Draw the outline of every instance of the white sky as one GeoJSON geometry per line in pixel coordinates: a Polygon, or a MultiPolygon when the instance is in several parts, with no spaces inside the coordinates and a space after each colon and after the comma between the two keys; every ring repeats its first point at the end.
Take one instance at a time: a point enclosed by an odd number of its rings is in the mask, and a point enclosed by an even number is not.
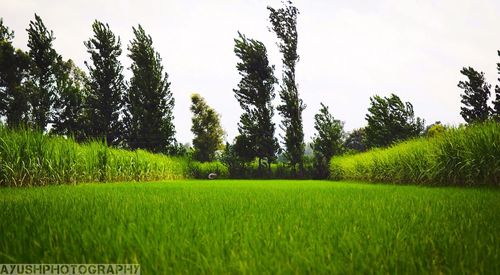
{"type": "MultiPolygon", "coordinates": [[[[462,78],[459,72],[462,66],[470,66],[485,72],[488,83],[497,85],[496,63],[500,61],[496,51],[500,49],[500,1],[490,0],[421,0],[381,0],[375,1],[297,0],[296,5],[301,13],[298,20],[300,61],[297,68],[299,91],[307,107],[303,114],[306,142],[314,135],[313,116],[318,111],[320,102],[327,104],[335,117],[343,121],[347,130],[364,126],[370,96],[377,94],[384,96],[394,92],[404,100],[412,102],[417,115],[423,117],[428,125],[438,120],[448,124],[461,124],[458,81],[462,78]]],[[[27,38],[26,29],[35,12],[41,16],[48,28],[53,30],[56,38],[53,46],[65,59],[72,58],[82,69],[89,56],[82,42],[92,36],[91,24],[95,19],[108,23],[113,31],[121,38],[123,50],[122,61],[126,69],[130,66],[126,48],[132,37],[132,27],[140,23],[153,38],[154,46],[162,57],[176,102],[174,113],[178,141],[191,142],[191,114],[189,110],[190,96],[193,92],[199,93],[222,115],[222,123],[230,141],[237,133],[237,124],[241,112],[232,90],[237,86],[239,76],[235,67],[237,60],[233,52],[234,42],[238,30],[250,37],[260,40],[267,46],[270,60],[276,67],[276,77],[281,77],[281,57],[278,51],[274,34],[269,32],[267,5],[280,6],[280,1],[248,0],[180,0],[176,1],[148,0],[138,1],[98,0],[76,1],[54,0],[0,0],[0,14],[5,24],[15,31],[15,46],[26,50],[27,38]]],[[[276,111],[275,122],[281,121],[276,111]]],[[[124,75],[131,77],[128,68],[124,75]]]]}

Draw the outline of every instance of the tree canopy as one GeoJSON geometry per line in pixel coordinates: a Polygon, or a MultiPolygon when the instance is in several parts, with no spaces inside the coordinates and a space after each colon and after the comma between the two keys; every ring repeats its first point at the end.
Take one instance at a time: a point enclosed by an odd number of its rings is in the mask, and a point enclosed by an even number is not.
{"type": "Polygon", "coordinates": [[[492,111],[488,105],[488,101],[490,94],[491,85],[485,82],[484,76],[483,72],[479,73],[471,67],[465,68],[465,67],[459,72],[468,78],[468,80],[459,82],[458,87],[464,91],[461,95],[461,102],[463,105],[460,113],[466,122],[470,123],[484,121],[489,118],[492,111]]]}
{"type": "Polygon", "coordinates": [[[119,145],[123,138],[124,127],[120,116],[123,106],[123,97],[125,89],[125,83],[123,73],[123,67],[119,59],[122,52],[120,38],[115,36],[108,25],[96,20],[92,26],[94,35],[88,41],[84,42],[91,59],[91,64],[86,62],[85,63],[89,71],[89,92],[86,104],[88,119],[87,133],[90,138],[102,138],[110,145],[119,145]]]}
{"type": "Polygon", "coordinates": [[[423,132],[424,126],[424,120],[414,115],[413,105],[409,102],[404,103],[397,95],[392,94],[388,97],[381,97],[377,95],[370,98],[370,105],[366,119],[368,123],[366,130],[366,140],[368,147],[383,147],[388,146],[396,142],[408,139],[419,135],[423,132]]]}
{"type": "MultiPolygon", "coordinates": [[[[500,120],[500,85],[497,84],[495,87],[495,98],[493,102],[493,111],[495,116],[497,120],[500,120]]],[[[498,74],[500,75],[500,61],[497,65],[498,74]]],[[[500,51],[498,51],[498,55],[500,58],[500,51]]],[[[500,76],[498,79],[499,83],[500,81],[500,76]]]]}
{"type": "Polygon", "coordinates": [[[296,81],[296,72],[295,68],[299,58],[297,51],[298,40],[297,23],[298,10],[291,1],[283,2],[284,7],[277,9],[268,6],[271,28],[279,39],[278,46],[282,54],[283,70],[282,81],[279,94],[282,102],[277,108],[278,112],[282,115],[282,123],[281,127],[285,133],[284,137],[285,155],[293,169],[298,165],[299,169],[299,174],[303,174],[304,150],[304,139],[302,113],[306,106],[303,103],[302,99],[300,99],[296,81]]]}
{"type": "Polygon", "coordinates": [[[6,117],[7,125],[11,127],[17,127],[22,124],[27,124],[29,120],[29,98],[28,91],[24,85],[25,80],[28,76],[28,71],[30,63],[30,59],[28,55],[21,50],[15,48],[12,44],[14,37],[14,32],[4,25],[2,17],[0,20],[0,115],[6,117]]]}
{"type": "Polygon", "coordinates": [[[151,36],[146,33],[140,24],[138,27],[133,29],[134,37],[128,48],[129,52],[128,56],[132,60],[132,64],[130,68],[133,74],[130,80],[130,85],[126,95],[126,104],[125,123],[128,135],[127,141],[130,148],[140,148],[155,152],[167,152],[173,148],[176,144],[175,135],[175,128],[173,122],[173,110],[175,102],[170,87],[168,80],[168,74],[164,71],[161,58],[159,54],[153,47],[153,42],[151,36]]]}
{"type": "Polygon", "coordinates": [[[279,148],[278,142],[274,135],[275,131],[275,126],[272,120],[274,113],[274,109],[271,102],[275,98],[274,87],[276,80],[274,76],[274,67],[269,64],[266,47],[262,42],[252,39],[248,39],[242,34],[238,32],[239,37],[234,40],[235,44],[234,51],[237,57],[240,59],[236,66],[241,77],[238,88],[233,90],[236,98],[243,110],[238,127],[240,137],[236,140],[237,146],[234,148],[241,149],[240,153],[244,158],[251,159],[257,157],[259,161],[259,172],[261,165],[261,160],[265,159],[270,169],[270,163],[276,159],[276,154],[279,148]],[[245,147],[249,147],[247,151],[242,152],[245,147]]]}
{"type": "Polygon", "coordinates": [[[193,141],[194,153],[193,157],[197,160],[201,162],[213,161],[215,159],[217,150],[223,149],[223,140],[224,132],[220,123],[220,115],[206,103],[205,99],[198,94],[193,94],[191,97],[191,105],[190,109],[193,114],[191,131],[193,132],[194,136],[193,141]]]}
{"type": "Polygon", "coordinates": [[[356,152],[362,152],[367,150],[366,139],[366,129],[364,128],[359,128],[353,130],[347,134],[344,142],[344,146],[347,151],[356,152]]]}
{"type": "Polygon", "coordinates": [[[84,108],[88,92],[88,79],[85,73],[74,64],[72,60],[65,61],[60,57],[57,62],[56,73],[56,97],[54,105],[55,114],[53,126],[51,132],[62,135],[73,136],[78,140],[83,140],[85,136],[85,129],[86,123],[84,113],[84,108]]]}
{"type": "Polygon", "coordinates": [[[329,160],[335,155],[340,155],[343,151],[343,141],[345,134],[343,128],[343,122],[334,118],[330,112],[328,107],[321,103],[321,107],[318,113],[314,117],[314,127],[316,132],[313,138],[313,142],[312,146],[315,158],[315,166],[319,178],[327,178],[329,174],[329,160]]]}
{"type": "Polygon", "coordinates": [[[56,52],[53,48],[53,42],[55,39],[53,32],[47,29],[40,16],[35,13],[35,20],[31,21],[27,30],[28,34],[28,55],[30,59],[28,88],[29,90],[29,100],[31,107],[31,120],[34,126],[40,130],[44,131],[51,120],[53,114],[52,109],[55,98],[55,68],[58,56],[56,52]]]}

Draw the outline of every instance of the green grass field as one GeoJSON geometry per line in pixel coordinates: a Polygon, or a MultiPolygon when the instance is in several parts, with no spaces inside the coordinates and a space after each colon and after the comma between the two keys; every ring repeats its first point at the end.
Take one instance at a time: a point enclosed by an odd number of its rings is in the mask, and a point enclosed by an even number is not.
{"type": "Polygon", "coordinates": [[[0,188],[0,263],[139,263],[143,274],[253,273],[257,274],[276,273],[403,273],[483,273],[500,274],[500,190],[487,188],[430,187],[362,184],[358,183],[322,181],[239,181],[231,180],[209,181],[184,180],[152,183],[125,183],[66,185],[31,188],[0,188]]]}

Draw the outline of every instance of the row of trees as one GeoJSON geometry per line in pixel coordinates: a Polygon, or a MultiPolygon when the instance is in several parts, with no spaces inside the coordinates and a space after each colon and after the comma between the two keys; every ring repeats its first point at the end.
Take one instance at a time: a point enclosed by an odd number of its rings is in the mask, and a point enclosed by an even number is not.
{"type": "Polygon", "coordinates": [[[412,104],[408,102],[403,102],[395,93],[387,97],[383,97],[376,95],[370,98],[370,106],[366,115],[367,127],[356,129],[347,134],[344,130],[344,122],[334,118],[330,112],[328,107],[322,104],[318,114],[315,115],[315,120],[314,125],[316,132],[311,145],[313,152],[315,173],[317,177],[324,178],[328,176],[329,172],[329,161],[333,156],[352,152],[361,152],[373,147],[385,147],[400,141],[416,137],[422,134],[424,130],[424,120],[415,116],[412,104]]]}
{"type": "MultiPolygon", "coordinates": [[[[280,148],[274,133],[275,129],[272,119],[275,111],[271,101],[275,98],[274,87],[278,82],[274,75],[274,67],[269,64],[265,45],[259,41],[238,33],[235,43],[234,52],[240,60],[236,66],[242,79],[234,93],[243,111],[238,126],[239,133],[233,144],[227,144],[224,159],[231,166],[237,166],[257,159],[259,174],[262,175],[262,167],[266,165],[269,170],[272,162],[276,161],[280,148]]],[[[364,150],[371,147],[387,146],[397,141],[417,136],[424,130],[424,120],[414,117],[413,106],[408,102],[404,103],[394,94],[386,98],[375,96],[371,100],[371,106],[367,115],[368,127],[357,130],[348,135],[344,132],[343,123],[332,116],[327,106],[322,103],[319,113],[315,115],[315,128],[317,132],[311,145],[314,155],[314,164],[318,177],[325,177],[328,173],[328,162],[332,156],[351,150],[364,150]]],[[[282,54],[283,72],[279,92],[281,102],[276,108],[283,119],[280,126],[284,133],[282,137],[284,148],[282,154],[296,176],[300,177],[304,174],[305,149],[302,119],[302,112],[306,108],[299,96],[295,76],[295,67],[299,57],[297,53],[298,38],[297,23],[298,9],[288,0],[281,9],[268,8],[269,12],[270,30],[274,32],[278,39],[278,48],[282,54]]]]}
{"type": "MultiPolygon", "coordinates": [[[[274,74],[274,66],[270,65],[267,55],[267,50],[264,44],[257,40],[248,38],[240,32],[235,40],[234,52],[240,60],[236,67],[241,77],[238,87],[233,92],[243,111],[238,124],[239,135],[235,138],[233,144],[227,143],[225,147],[225,155],[228,165],[241,165],[257,159],[258,163],[259,174],[262,175],[264,165],[270,172],[272,162],[276,161],[280,148],[278,141],[275,135],[275,125],[272,121],[274,110],[272,103],[275,97],[274,87],[278,82],[274,74]]],[[[268,6],[271,28],[278,38],[278,46],[283,56],[283,77],[280,86],[279,95],[282,103],[276,108],[283,118],[281,127],[285,133],[283,137],[285,147],[284,154],[288,163],[299,175],[303,173],[304,139],[302,120],[302,112],[305,107],[299,95],[295,78],[295,67],[299,57],[297,53],[297,23],[298,9],[288,0],[280,10],[268,6]]],[[[210,116],[212,109],[197,95],[193,95],[191,109],[194,115],[192,130],[195,135],[193,142],[195,158],[201,161],[209,161],[214,159],[214,150],[221,147],[220,138],[215,138],[222,134],[217,115],[210,116]]]]}
{"type": "MultiPolygon", "coordinates": [[[[400,141],[416,137],[425,132],[430,136],[438,134],[446,129],[438,122],[425,128],[423,119],[415,117],[412,104],[408,102],[403,102],[396,94],[392,94],[388,97],[373,96],[370,100],[370,106],[366,117],[367,123],[366,127],[354,130],[348,134],[344,134],[342,122],[333,118],[327,107],[322,104],[320,111],[315,117],[315,128],[317,133],[313,139],[312,147],[314,154],[315,165],[319,174],[323,176],[327,175],[328,162],[332,156],[352,151],[359,152],[375,147],[385,147],[400,141]]],[[[460,114],[467,123],[482,122],[489,119],[500,120],[500,85],[495,86],[495,98],[490,101],[491,85],[486,82],[483,72],[479,72],[470,67],[465,67],[460,71],[468,80],[458,82],[458,87],[462,89],[461,98],[462,105],[460,114]]],[[[499,75],[500,75],[500,63],[496,63],[499,75]]]]}
{"type": "Polygon", "coordinates": [[[147,35],[142,27],[133,28],[134,36],[128,47],[128,56],[132,61],[130,82],[126,83],[123,74],[124,69],[119,60],[122,53],[120,38],[115,35],[107,24],[97,21],[92,24],[93,36],[84,42],[91,59],[85,62],[88,72],[88,76],[70,60],[66,60],[53,49],[54,34],[45,25],[40,17],[35,14],[35,20],[30,22],[28,29],[28,52],[17,49],[12,44],[14,33],[0,21],[0,113],[9,127],[16,127],[26,125],[42,130],[62,135],[73,135],[77,140],[104,139],[109,145],[126,147],[134,149],[141,148],[156,152],[170,152],[175,149],[175,128],[172,122],[174,102],[168,80],[168,75],[164,71],[159,53],[154,50],[151,36],[147,35]]]}
{"type": "MultiPolygon", "coordinates": [[[[92,26],[94,35],[84,42],[90,57],[86,64],[88,75],[74,65],[71,60],[65,61],[52,47],[53,33],[47,29],[38,15],[28,28],[28,52],[13,48],[12,41],[15,35],[0,21],[0,112],[9,127],[27,125],[58,134],[75,136],[77,140],[103,139],[110,145],[135,149],[142,148],[153,152],[178,153],[181,148],[176,144],[172,110],[175,104],[159,53],[154,50],[152,39],[140,25],[133,28],[134,38],[129,43],[127,56],[132,60],[131,70],[132,76],[128,83],[124,79],[122,66],[119,59],[122,53],[120,40],[107,25],[96,20],[92,26]]],[[[305,105],[300,98],[295,77],[295,67],[299,59],[297,52],[298,39],[297,26],[298,9],[288,0],[281,9],[268,8],[270,29],[278,39],[277,45],[282,55],[283,73],[280,83],[274,74],[275,67],[270,64],[265,45],[240,33],[235,40],[234,52],[240,61],[235,65],[242,78],[233,92],[243,111],[238,124],[238,135],[232,143],[223,144],[224,132],[220,124],[220,115],[198,94],[193,94],[191,100],[193,143],[193,158],[202,162],[216,160],[218,151],[224,149],[222,160],[231,167],[244,167],[247,163],[257,160],[259,176],[270,172],[272,163],[282,156],[296,177],[304,175],[305,149],[302,116],[305,105]],[[283,152],[275,135],[276,126],[273,122],[275,90],[278,83],[280,103],[276,108],[282,119],[280,126],[283,132],[283,152]]],[[[352,151],[363,151],[369,148],[388,146],[396,142],[418,136],[424,132],[424,120],[415,116],[412,104],[401,100],[396,94],[387,97],[373,96],[366,116],[367,126],[348,133],[344,132],[344,123],[334,117],[324,103],[313,119],[316,132],[310,145],[314,156],[313,163],[317,177],[327,177],[328,163],[332,156],[352,151]]],[[[468,123],[499,116],[500,86],[495,86],[496,98],[491,108],[488,104],[491,86],[485,82],[484,75],[469,67],[460,72],[469,78],[458,85],[463,89],[461,114],[468,123]]]]}
{"type": "MultiPolygon", "coordinates": [[[[61,135],[71,135],[80,141],[91,139],[103,139],[110,145],[135,149],[140,148],[155,152],[174,153],[180,149],[176,145],[172,111],[175,103],[169,87],[168,76],[164,71],[159,53],[154,50],[151,38],[140,25],[133,28],[134,38],[129,43],[127,56],[132,60],[131,70],[132,76],[128,83],[124,79],[122,66],[119,59],[122,53],[120,37],[115,36],[107,24],[95,20],[92,26],[94,35],[84,42],[90,57],[86,64],[88,75],[77,67],[71,60],[65,61],[52,47],[54,36],[52,31],[48,30],[39,16],[35,15],[28,28],[28,53],[14,48],[12,44],[14,34],[0,20],[0,112],[9,127],[27,125],[61,135]]],[[[277,46],[282,54],[283,72],[280,84],[274,75],[275,68],[269,62],[265,45],[240,33],[235,40],[234,52],[240,60],[236,67],[242,77],[234,93],[243,111],[238,126],[239,134],[232,144],[222,145],[224,131],[220,125],[220,117],[198,93],[192,96],[193,157],[200,161],[213,161],[216,157],[216,151],[225,148],[225,156],[232,156],[238,163],[247,163],[257,159],[260,174],[264,173],[264,167],[270,168],[280,155],[284,157],[295,175],[301,177],[304,172],[304,139],[302,116],[305,106],[300,98],[295,78],[295,68],[299,58],[297,51],[298,40],[297,25],[298,10],[289,0],[279,10],[268,6],[270,27],[278,39],[277,46]],[[275,86],[279,83],[280,104],[276,108],[282,118],[281,128],[284,133],[282,137],[284,147],[282,151],[275,135],[274,110],[275,86]]],[[[327,106],[322,104],[320,112],[315,116],[315,127],[317,131],[312,146],[315,157],[315,165],[321,173],[325,173],[330,157],[345,152],[347,148],[359,150],[374,146],[384,146],[401,139],[417,134],[423,123],[419,118],[414,121],[411,103],[403,104],[395,94],[389,98],[374,97],[367,118],[369,126],[346,136],[342,123],[331,115],[327,106]],[[388,133],[394,136],[387,139],[388,133]]]]}
{"type": "MultiPolygon", "coordinates": [[[[239,36],[235,40],[234,52],[240,60],[237,65],[241,79],[236,90],[234,89],[235,96],[243,110],[238,127],[239,134],[235,140],[234,145],[227,144],[227,148],[235,152],[225,154],[237,156],[242,162],[249,162],[257,157],[259,174],[263,173],[261,168],[266,165],[270,172],[272,162],[276,160],[280,147],[275,135],[275,126],[272,120],[274,113],[272,101],[275,97],[274,86],[278,82],[274,74],[274,67],[269,64],[266,47],[262,42],[248,38],[239,32],[239,36]]],[[[282,80],[280,84],[279,95],[282,103],[276,108],[282,117],[281,128],[285,134],[282,138],[284,142],[284,155],[294,174],[302,175],[304,168],[304,138],[302,120],[302,111],[306,108],[300,98],[295,78],[295,68],[299,58],[297,51],[298,40],[297,23],[298,9],[289,1],[284,3],[284,7],[277,9],[268,7],[271,30],[275,33],[278,39],[278,47],[282,55],[283,71],[282,80]]]]}
{"type": "MultiPolygon", "coordinates": [[[[107,24],[97,21],[92,25],[94,36],[84,42],[91,59],[85,63],[88,70],[88,76],[70,60],[65,61],[53,48],[54,35],[45,25],[40,17],[35,14],[35,20],[30,22],[28,30],[28,52],[13,48],[12,42],[14,35],[0,20],[1,55],[0,60],[1,92],[0,113],[11,128],[26,125],[60,135],[71,135],[80,141],[91,139],[104,139],[109,145],[127,147],[132,149],[141,148],[156,152],[172,152],[176,147],[172,110],[174,106],[174,100],[169,88],[168,75],[164,73],[159,54],[153,49],[151,37],[139,26],[133,29],[135,37],[128,46],[128,56],[133,61],[130,69],[133,75],[128,84],[124,79],[122,66],[119,59],[122,53],[120,38],[114,35],[107,24]]],[[[240,35],[235,44],[235,52],[242,60],[237,67],[243,79],[234,92],[245,112],[238,126],[240,134],[236,139],[235,146],[243,160],[258,158],[259,163],[264,162],[269,166],[275,160],[280,147],[274,135],[275,127],[271,120],[274,115],[274,109],[270,102],[275,98],[274,89],[277,80],[274,76],[274,67],[269,65],[265,46],[260,42],[240,35]],[[256,72],[251,71],[260,66],[264,67],[256,72]]],[[[278,45],[283,57],[283,76],[279,93],[282,103],[276,110],[284,117],[281,127],[284,131],[285,156],[292,167],[302,173],[304,149],[302,119],[302,112],[305,106],[299,96],[295,79],[295,66],[298,60],[297,49],[297,31],[296,26],[298,11],[289,0],[280,10],[269,7],[271,26],[279,41],[278,45]]],[[[213,128],[202,131],[204,115],[216,119],[206,107],[201,96],[193,96],[192,100],[194,144],[194,155],[198,160],[207,161],[213,160],[214,153],[209,151],[220,148],[220,138],[211,138],[222,133],[219,123],[210,122],[213,128]]]]}

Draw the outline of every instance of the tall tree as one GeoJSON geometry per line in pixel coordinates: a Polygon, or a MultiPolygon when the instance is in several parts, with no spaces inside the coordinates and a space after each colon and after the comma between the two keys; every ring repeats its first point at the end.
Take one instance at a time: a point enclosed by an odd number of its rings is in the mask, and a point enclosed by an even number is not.
{"type": "Polygon", "coordinates": [[[375,96],[370,98],[371,105],[368,110],[366,117],[368,124],[366,128],[366,142],[369,147],[381,147],[388,146],[396,142],[408,139],[420,135],[424,129],[424,120],[420,118],[415,118],[412,104],[408,102],[403,103],[399,97],[392,93],[390,97],[385,97],[375,96]]]}
{"type": "Polygon", "coordinates": [[[463,94],[461,94],[461,102],[464,106],[461,107],[461,111],[460,113],[467,123],[480,122],[489,118],[491,109],[488,105],[488,101],[490,94],[491,85],[485,82],[484,76],[483,72],[479,73],[471,67],[466,68],[464,67],[460,72],[469,79],[466,81],[460,81],[458,85],[459,88],[463,89],[463,94]]]}
{"type": "Polygon", "coordinates": [[[237,64],[237,68],[241,77],[238,88],[233,90],[236,98],[244,112],[241,116],[238,128],[241,138],[237,139],[238,146],[235,147],[242,149],[246,147],[251,147],[243,155],[257,157],[259,164],[259,172],[261,174],[262,160],[266,160],[269,171],[271,163],[275,160],[279,145],[274,135],[275,130],[275,126],[272,120],[274,113],[272,101],[275,97],[274,86],[276,79],[274,76],[274,67],[269,64],[266,47],[262,42],[253,39],[249,39],[239,32],[239,37],[235,39],[235,45],[234,52],[240,60],[237,64]]]}
{"type": "Polygon", "coordinates": [[[98,21],[95,21],[92,26],[94,34],[89,40],[84,42],[91,59],[92,65],[86,62],[85,63],[89,71],[89,93],[86,105],[86,110],[88,117],[87,135],[92,138],[104,139],[108,145],[120,145],[123,135],[123,123],[120,117],[123,106],[123,97],[125,89],[123,71],[123,67],[120,62],[119,58],[122,52],[120,38],[113,33],[108,25],[98,21]]]}
{"type": "MultiPolygon", "coordinates": [[[[496,120],[500,120],[500,86],[498,85],[496,85],[495,90],[495,99],[493,102],[493,104],[494,108],[493,108],[495,116],[498,119],[496,120]]],[[[500,73],[500,63],[497,63],[497,68],[499,75],[500,73]]],[[[498,55],[500,56],[500,51],[498,51],[498,55]]],[[[500,82],[500,78],[498,78],[499,83],[500,82]]]]}
{"type": "Polygon", "coordinates": [[[291,1],[283,2],[284,7],[277,10],[271,7],[266,7],[270,12],[270,20],[273,30],[279,39],[278,46],[283,56],[282,60],[283,64],[283,74],[281,88],[279,93],[282,103],[277,109],[283,117],[283,119],[281,127],[284,131],[285,156],[294,170],[297,165],[299,166],[299,173],[303,174],[304,142],[304,138],[302,116],[302,111],[306,108],[299,96],[295,76],[295,66],[299,59],[297,52],[298,39],[297,28],[297,17],[299,13],[298,9],[294,6],[291,1]]]}
{"type": "Polygon", "coordinates": [[[168,80],[168,74],[163,72],[162,60],[158,52],[154,50],[151,36],[146,34],[141,25],[136,28],[132,28],[135,36],[128,48],[129,52],[128,56],[132,59],[131,69],[133,74],[126,98],[126,115],[125,119],[128,136],[128,143],[131,148],[142,148],[154,152],[170,152],[176,143],[175,136],[175,130],[173,122],[173,110],[175,102],[170,87],[168,80]]]}
{"type": "Polygon", "coordinates": [[[220,115],[212,108],[207,104],[203,97],[198,94],[193,94],[191,97],[191,105],[190,109],[193,113],[191,130],[194,135],[193,141],[194,151],[194,158],[199,161],[203,162],[212,161],[214,160],[216,151],[223,148],[223,138],[224,132],[220,124],[220,115]]]}
{"type": "Polygon", "coordinates": [[[47,125],[50,121],[52,116],[52,109],[55,97],[55,78],[54,71],[58,55],[54,49],[52,44],[55,39],[52,31],[49,31],[39,16],[35,14],[35,21],[31,21],[27,30],[28,34],[28,54],[31,60],[29,72],[29,82],[30,100],[32,121],[35,127],[41,130],[45,130],[47,125]]]}
{"type": "Polygon", "coordinates": [[[313,138],[313,142],[312,146],[315,160],[314,164],[317,172],[317,176],[321,178],[327,178],[329,174],[329,160],[335,155],[340,155],[343,151],[343,141],[345,134],[343,128],[343,122],[336,120],[330,112],[328,107],[321,103],[321,108],[314,118],[314,127],[317,132],[313,138]]]}
{"type": "Polygon", "coordinates": [[[55,114],[52,132],[61,135],[73,136],[78,140],[83,140],[85,129],[84,105],[88,91],[87,88],[88,79],[84,72],[75,65],[72,60],[65,61],[61,58],[59,58],[57,63],[56,72],[56,98],[54,106],[55,114]]]}
{"type": "Polygon", "coordinates": [[[22,124],[27,124],[29,117],[29,109],[27,89],[22,85],[26,79],[29,66],[29,57],[22,50],[16,49],[12,46],[12,41],[15,33],[2,23],[4,19],[0,18],[0,115],[6,117],[6,122],[9,127],[16,127],[22,124]]]}

